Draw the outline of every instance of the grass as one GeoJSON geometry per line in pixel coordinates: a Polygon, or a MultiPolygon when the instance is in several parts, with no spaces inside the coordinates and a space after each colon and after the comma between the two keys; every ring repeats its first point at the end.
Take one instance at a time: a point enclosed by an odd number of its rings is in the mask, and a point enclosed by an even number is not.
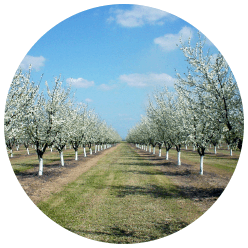
{"type": "Polygon", "coordinates": [[[130,147],[125,143],[121,143],[116,150],[100,159],[98,164],[82,175],[75,181],[69,184],[60,192],[52,195],[47,201],[38,203],[38,206],[45,214],[57,223],[67,229],[81,236],[95,240],[111,243],[138,243],[152,240],[167,236],[183,228],[194,221],[203,214],[190,199],[182,197],[178,188],[171,183],[158,168],[142,158],[130,147]]]}
{"type": "MultiPolygon", "coordinates": [[[[204,170],[206,170],[217,173],[221,173],[225,172],[228,174],[233,174],[234,171],[238,162],[240,151],[233,151],[233,156],[230,156],[228,150],[224,149],[217,150],[217,154],[215,156],[213,148],[211,149],[206,150],[206,153],[204,157],[204,170]]],[[[181,159],[182,163],[191,164],[195,166],[195,167],[199,167],[200,161],[200,157],[197,151],[192,151],[192,147],[188,147],[187,151],[186,149],[181,149],[181,159]]],[[[174,148],[169,151],[169,160],[170,158],[174,159],[177,159],[177,152],[174,148]]],[[[162,152],[162,156],[165,156],[166,151],[163,147],[162,152]]]]}
{"type": "MultiPolygon", "coordinates": [[[[22,172],[26,171],[35,167],[38,167],[39,162],[38,159],[35,149],[31,148],[32,147],[29,148],[30,154],[31,155],[27,155],[27,153],[26,149],[22,146],[21,145],[19,151],[13,150],[13,155],[15,155],[11,158],[9,158],[13,169],[15,174],[17,175],[22,172]]],[[[56,149],[54,147],[52,153],[49,148],[48,148],[44,154],[43,157],[43,162],[44,166],[48,166],[52,163],[56,161],[60,163],[60,156],[56,149]]],[[[63,150],[63,154],[65,163],[67,159],[73,158],[75,157],[75,153],[74,149],[68,149],[68,146],[67,149],[63,150]]],[[[78,156],[83,154],[83,148],[79,148],[78,152],[78,156]]],[[[89,154],[89,150],[87,147],[86,150],[87,154],[89,154]]],[[[94,154],[94,151],[95,147],[91,147],[94,154]]]]}

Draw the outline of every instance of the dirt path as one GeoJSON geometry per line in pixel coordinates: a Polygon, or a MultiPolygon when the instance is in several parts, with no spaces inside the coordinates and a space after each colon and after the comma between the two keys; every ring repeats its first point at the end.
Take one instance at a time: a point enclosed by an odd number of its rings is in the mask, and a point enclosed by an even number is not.
{"type": "Polygon", "coordinates": [[[95,154],[89,155],[86,158],[82,155],[78,157],[78,161],[71,159],[65,162],[65,166],[63,167],[59,166],[59,164],[53,163],[53,165],[44,166],[43,176],[38,176],[37,168],[32,169],[17,175],[17,178],[24,190],[30,198],[35,204],[47,199],[51,194],[60,191],[63,187],[63,186],[75,180],[79,176],[97,164],[98,161],[104,156],[112,152],[116,149],[118,145],[112,148],[102,151],[95,154]]]}
{"type": "Polygon", "coordinates": [[[224,171],[223,174],[217,174],[210,171],[205,170],[203,176],[199,175],[199,168],[189,164],[182,163],[181,166],[177,166],[177,161],[170,158],[168,162],[165,158],[159,157],[157,153],[154,155],[150,153],[132,146],[140,156],[148,160],[155,165],[159,167],[156,168],[161,171],[177,186],[181,189],[181,194],[185,197],[192,199],[199,208],[204,211],[207,211],[218,198],[221,195],[231,178],[231,175],[227,176],[227,175],[224,171]]]}

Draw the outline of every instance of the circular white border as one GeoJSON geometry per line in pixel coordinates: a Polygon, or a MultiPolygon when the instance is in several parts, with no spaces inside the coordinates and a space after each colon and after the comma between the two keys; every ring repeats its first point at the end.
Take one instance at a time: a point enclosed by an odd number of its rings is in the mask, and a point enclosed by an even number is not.
{"type": "Polygon", "coordinates": [[[230,59],[217,41],[204,29],[199,25],[187,17],[173,10],[158,4],[145,2],[136,0],[109,0],[111,1],[106,1],[90,4],[72,11],[62,16],[47,26],[29,43],[15,64],[9,76],[2,99],[1,117],[1,131],[2,149],[9,172],[15,184],[28,204],[47,222],[62,232],[78,240],[98,246],[114,248],[119,247],[129,247],[127,248],[136,247],[145,247],[150,246],[164,242],[174,238],[186,232],[204,220],[222,201],[233,184],[239,172],[244,158],[247,141],[247,133],[244,129],[244,134],[243,147],[241,151],[237,166],[228,184],[223,192],[216,202],[201,216],[195,221],[186,227],[177,232],[163,238],[152,241],[136,244],[112,244],[88,239],[74,233],[73,233],[62,227],[46,216],[31,200],[21,186],[15,175],[10,162],[5,144],[4,131],[4,113],[5,105],[9,88],[16,71],[18,68],[21,62],[32,47],[40,38],[56,25],[70,17],[83,11],[98,7],[116,4],[133,4],[146,6],[159,9],[170,13],[188,22],[202,33],[214,44],[224,57],[230,67],[239,87],[240,93],[241,94],[244,111],[244,125],[246,128],[247,118],[246,102],[244,90],[237,72],[230,59]]]}

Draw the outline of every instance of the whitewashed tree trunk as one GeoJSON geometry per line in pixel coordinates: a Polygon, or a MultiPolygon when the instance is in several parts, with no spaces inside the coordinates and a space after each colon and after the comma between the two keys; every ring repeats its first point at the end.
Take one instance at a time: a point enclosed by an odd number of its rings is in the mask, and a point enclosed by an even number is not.
{"type": "Polygon", "coordinates": [[[230,148],[230,156],[232,156],[232,148],[230,148]]]}
{"type": "Polygon", "coordinates": [[[169,151],[166,151],[166,160],[169,160],[169,151]]]}
{"type": "Polygon", "coordinates": [[[187,151],[187,145],[186,143],[185,148],[187,151]]]}
{"type": "Polygon", "coordinates": [[[217,148],[218,147],[214,146],[214,153],[217,154],[217,148]]]}
{"type": "Polygon", "coordinates": [[[30,149],[26,148],[27,152],[27,155],[29,155],[29,150],[30,149]]]}
{"type": "Polygon", "coordinates": [[[90,155],[92,155],[92,148],[90,148],[90,155]]]}
{"type": "Polygon", "coordinates": [[[153,147],[153,154],[155,154],[155,147],[153,147]]]}
{"type": "Polygon", "coordinates": [[[176,153],[178,154],[177,155],[178,165],[181,165],[181,155],[180,157],[181,153],[180,151],[176,153]]]}
{"type": "Polygon", "coordinates": [[[10,157],[13,157],[13,152],[11,148],[10,153],[10,157]]]}
{"type": "Polygon", "coordinates": [[[159,149],[159,157],[161,157],[161,149],[159,149]]]}
{"type": "Polygon", "coordinates": [[[151,154],[151,145],[149,145],[149,151],[151,154]]]}
{"type": "Polygon", "coordinates": [[[203,162],[204,156],[200,156],[200,175],[203,175],[203,162]]]}
{"type": "Polygon", "coordinates": [[[53,150],[52,147],[50,148],[51,152],[51,154],[53,150]]]}
{"type": "Polygon", "coordinates": [[[86,154],[86,148],[84,147],[83,151],[84,149],[84,157],[88,156],[86,154]]]}
{"type": "Polygon", "coordinates": [[[75,160],[78,160],[78,151],[75,151],[75,160]]]}
{"type": "Polygon", "coordinates": [[[146,151],[148,151],[148,146],[146,144],[146,151]]]}
{"type": "Polygon", "coordinates": [[[43,175],[43,158],[39,158],[39,171],[38,175],[40,176],[43,175]]]}
{"type": "Polygon", "coordinates": [[[63,155],[63,151],[61,151],[60,154],[61,166],[64,166],[64,160],[63,155]]]}
{"type": "Polygon", "coordinates": [[[195,145],[193,145],[193,151],[195,151],[195,145]]]}
{"type": "Polygon", "coordinates": [[[66,151],[66,144],[64,148],[66,151]]]}
{"type": "Polygon", "coordinates": [[[97,145],[95,145],[95,153],[97,153],[97,145]]]}

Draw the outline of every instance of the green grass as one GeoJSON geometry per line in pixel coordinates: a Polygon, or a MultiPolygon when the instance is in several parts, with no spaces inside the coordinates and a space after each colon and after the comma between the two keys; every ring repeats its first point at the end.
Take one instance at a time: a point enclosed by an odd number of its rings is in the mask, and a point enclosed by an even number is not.
{"type": "MultiPolygon", "coordinates": [[[[27,155],[26,149],[22,145],[19,150],[20,151],[13,150],[14,157],[10,158],[10,161],[15,174],[18,175],[19,173],[24,172],[35,167],[38,167],[39,162],[38,159],[36,152],[33,148],[29,148],[30,152],[30,155],[27,155]]],[[[52,153],[49,148],[48,148],[44,154],[43,157],[43,162],[44,166],[48,166],[52,163],[55,162],[59,162],[60,164],[60,156],[56,149],[54,147],[52,153]]],[[[65,162],[65,164],[67,159],[70,159],[75,157],[75,153],[74,149],[67,149],[69,148],[68,146],[66,150],[63,151],[63,153],[65,162]]],[[[78,152],[78,156],[83,154],[83,148],[79,148],[78,152]]],[[[89,150],[90,149],[86,148],[87,155],[89,154],[89,150]]],[[[94,151],[94,146],[92,149],[93,153],[94,151]]]]}
{"type": "Polygon", "coordinates": [[[75,181],[69,184],[60,192],[52,195],[47,201],[38,203],[38,206],[45,214],[57,223],[67,229],[77,234],[90,239],[112,243],[138,243],[152,240],[167,236],[181,229],[189,224],[203,214],[193,203],[190,199],[181,197],[179,189],[170,182],[159,169],[159,167],[149,164],[147,160],[142,159],[136,152],[125,143],[121,143],[116,150],[100,159],[98,164],[82,175],[75,181]]]}
{"type": "MultiPolygon", "coordinates": [[[[231,174],[233,173],[237,165],[240,153],[240,151],[234,151],[232,156],[229,155],[229,151],[228,150],[220,149],[222,150],[217,150],[217,155],[214,154],[213,149],[208,149],[204,157],[204,168],[210,170],[212,170],[218,172],[224,171],[231,174]]],[[[193,151],[191,146],[187,150],[183,149],[181,151],[181,159],[182,163],[193,164],[191,165],[199,166],[200,162],[200,157],[197,151],[193,151]]],[[[177,159],[177,152],[174,148],[169,151],[169,158],[177,159]]],[[[162,156],[165,156],[166,151],[163,147],[162,152],[162,156]]]]}

